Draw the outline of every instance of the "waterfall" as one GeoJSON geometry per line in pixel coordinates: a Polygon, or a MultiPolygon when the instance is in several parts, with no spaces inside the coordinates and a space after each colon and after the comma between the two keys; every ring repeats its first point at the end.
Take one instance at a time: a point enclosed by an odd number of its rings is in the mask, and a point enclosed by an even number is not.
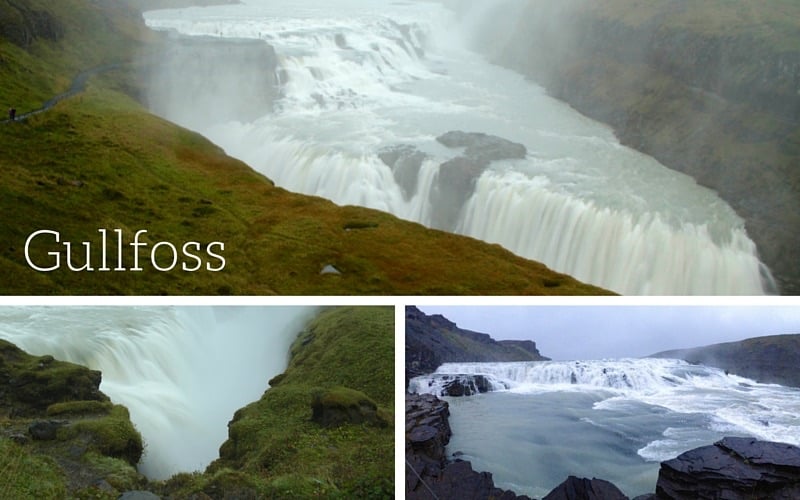
{"type": "Polygon", "coordinates": [[[236,410],[259,398],[268,387],[268,380],[286,368],[290,344],[315,310],[309,307],[180,307],[22,307],[0,309],[0,335],[35,356],[49,354],[59,359],[84,365],[102,372],[101,390],[115,402],[129,408],[132,422],[143,435],[145,451],[139,470],[152,479],[164,479],[178,472],[201,470],[218,456],[218,448],[227,437],[227,424],[236,410]]]}
{"type": "MultiPolygon", "coordinates": [[[[769,271],[763,266],[739,216],[711,190],[641,154],[621,145],[607,126],[589,120],[515,73],[490,64],[468,49],[476,33],[463,33],[458,16],[439,3],[379,0],[291,1],[252,0],[240,5],[147,13],[146,21],[153,29],[170,30],[183,36],[260,40],[274,49],[277,89],[271,111],[257,118],[220,119],[198,130],[287,190],[326,197],[339,204],[354,204],[385,211],[406,219],[499,244],[524,257],[539,260],[553,269],[624,294],[685,295],[755,295],[773,292],[769,271]],[[465,153],[462,149],[446,147],[435,138],[453,129],[483,133],[523,144],[528,152],[524,159],[492,161],[479,172],[464,173],[463,189],[453,200],[442,195],[438,166],[465,153]],[[407,148],[419,154],[418,163],[400,168],[380,159],[387,148],[407,148]],[[452,212],[454,217],[434,219],[444,211],[452,212]]],[[[196,105],[162,111],[167,118],[190,127],[195,123],[196,105]]],[[[227,96],[209,87],[220,107],[241,102],[241,94],[227,96]]],[[[474,17],[461,12],[465,32],[475,29],[474,17]]],[[[155,78],[156,86],[169,86],[168,80],[155,78]]],[[[252,81],[252,67],[241,69],[252,81]]],[[[236,73],[228,60],[223,71],[236,73]]]]}
{"type": "Polygon", "coordinates": [[[661,408],[680,414],[705,415],[710,421],[710,427],[721,432],[728,430],[753,435],[765,440],[782,441],[798,445],[796,412],[800,410],[800,389],[771,384],[763,384],[707,366],[690,364],[680,359],[642,359],[474,363],[444,363],[432,374],[413,378],[409,382],[409,392],[442,394],[442,389],[448,380],[480,375],[490,382],[491,391],[514,394],[524,397],[536,397],[546,394],[584,394],[594,398],[593,409],[599,411],[627,411],[642,404],[661,408]]]}

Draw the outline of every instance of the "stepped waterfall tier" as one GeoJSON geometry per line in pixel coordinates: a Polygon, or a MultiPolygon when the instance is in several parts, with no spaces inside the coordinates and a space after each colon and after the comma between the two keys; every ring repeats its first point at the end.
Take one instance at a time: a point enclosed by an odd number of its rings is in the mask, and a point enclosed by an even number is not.
{"type": "Polygon", "coordinates": [[[713,368],[672,359],[617,359],[609,360],[520,362],[504,363],[445,363],[432,374],[412,378],[409,384],[409,392],[440,394],[453,379],[472,381],[483,379],[484,394],[449,399],[453,436],[448,446],[448,453],[471,462],[474,469],[492,471],[497,486],[540,498],[570,475],[601,478],[611,481],[631,497],[651,492],[656,481],[660,462],[671,459],[688,450],[715,442],[725,436],[740,436],[798,445],[800,390],[775,384],[763,384],[713,368]]]}
{"type": "Polygon", "coordinates": [[[67,308],[20,307],[0,309],[0,336],[29,352],[81,364],[102,372],[101,390],[115,402],[127,406],[133,422],[145,441],[145,452],[139,470],[152,479],[164,479],[178,472],[200,471],[219,455],[219,447],[227,437],[227,425],[236,410],[259,398],[268,387],[267,381],[286,369],[290,344],[317,309],[309,307],[170,308],[162,307],[73,307],[67,308]]]}
{"type": "Polygon", "coordinates": [[[144,17],[151,28],[177,34],[176,46],[195,39],[199,45],[190,50],[174,50],[153,74],[149,98],[151,109],[171,120],[197,130],[288,190],[326,197],[339,204],[355,204],[381,210],[433,227],[497,243],[524,257],[537,260],[558,271],[623,294],[759,294],[775,292],[769,272],[762,263],[740,217],[717,194],[646,156],[621,145],[609,128],[584,117],[516,73],[490,64],[468,48],[469,25],[439,2],[394,2],[387,0],[249,0],[243,4],[149,12],[144,17]],[[455,144],[442,139],[455,132],[465,132],[466,142],[455,144]],[[215,41],[232,45],[203,58],[215,41]],[[253,41],[263,44],[263,56],[254,53],[253,41]],[[514,155],[496,145],[513,143],[514,155]]]}

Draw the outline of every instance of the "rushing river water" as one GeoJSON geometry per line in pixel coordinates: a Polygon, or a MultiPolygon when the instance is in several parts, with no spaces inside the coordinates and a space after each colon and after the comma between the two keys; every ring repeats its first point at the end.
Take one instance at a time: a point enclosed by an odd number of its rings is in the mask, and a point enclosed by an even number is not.
{"type": "Polygon", "coordinates": [[[545,495],[570,475],[610,480],[631,497],[654,492],[660,462],[697,447],[711,444],[724,436],[750,436],[765,440],[800,444],[800,390],[772,384],[762,384],[712,368],[669,359],[621,359],[598,361],[565,361],[510,363],[449,363],[441,366],[435,374],[412,379],[409,391],[439,394],[445,376],[482,374],[488,378],[495,392],[460,398],[449,398],[453,436],[448,447],[448,453],[460,452],[479,471],[491,471],[498,486],[538,498],[545,495]]]}
{"type": "MultiPolygon", "coordinates": [[[[514,252],[586,281],[626,294],[761,294],[769,290],[769,273],[758,260],[755,246],[746,234],[743,221],[715,193],[646,156],[620,145],[610,128],[587,119],[519,75],[489,63],[468,48],[471,31],[482,28],[472,15],[468,24],[443,5],[433,1],[349,0],[247,0],[237,5],[148,12],[145,17],[150,27],[196,37],[262,40],[276,50],[278,96],[271,110],[255,118],[197,120],[200,93],[213,96],[216,110],[257,101],[251,82],[234,83],[236,75],[253,75],[252,61],[225,69],[227,86],[215,85],[216,76],[198,75],[191,88],[153,88],[153,94],[188,93],[181,106],[167,104],[156,110],[175,122],[196,129],[288,190],[327,197],[338,204],[355,204],[387,211],[407,219],[500,244],[514,252]],[[493,161],[454,208],[454,219],[437,223],[442,189],[436,182],[440,164],[461,153],[437,142],[435,138],[451,130],[486,133],[526,145],[525,159],[493,161]],[[381,150],[404,145],[425,154],[410,190],[405,193],[396,173],[378,157],[381,150]]],[[[208,109],[203,116],[215,116],[215,109],[208,109]]]]}

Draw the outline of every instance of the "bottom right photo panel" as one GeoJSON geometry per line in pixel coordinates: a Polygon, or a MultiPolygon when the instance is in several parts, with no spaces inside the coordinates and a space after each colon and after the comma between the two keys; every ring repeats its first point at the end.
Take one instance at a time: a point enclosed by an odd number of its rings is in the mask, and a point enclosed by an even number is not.
{"type": "Polygon", "coordinates": [[[405,307],[405,495],[407,499],[519,498],[686,499],[709,498],[800,498],[800,306],[637,305],[631,306],[538,305],[532,306],[419,306],[405,307]]]}

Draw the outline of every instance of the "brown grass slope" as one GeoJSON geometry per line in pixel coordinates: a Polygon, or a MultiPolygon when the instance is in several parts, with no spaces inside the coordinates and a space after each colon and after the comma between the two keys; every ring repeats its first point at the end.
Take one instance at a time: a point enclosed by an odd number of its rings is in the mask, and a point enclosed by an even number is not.
{"type": "MultiPolygon", "coordinates": [[[[0,125],[0,294],[266,294],[299,295],[546,294],[606,294],[495,246],[425,228],[376,211],[354,207],[340,207],[325,200],[286,192],[198,135],[149,114],[136,100],[142,87],[134,59],[159,49],[159,39],[145,28],[138,13],[124,3],[111,1],[65,0],[56,3],[39,0],[0,0],[0,21],[6,28],[0,41],[0,94],[21,113],[38,108],[44,100],[69,88],[72,77],[81,70],[109,63],[124,63],[119,68],[90,78],[87,90],[28,120],[0,125]],[[152,248],[161,241],[180,247],[186,242],[224,242],[224,271],[158,272],[150,261],[152,248]],[[101,271],[101,229],[124,231],[123,260],[117,263],[115,237],[108,240],[108,267],[134,267],[131,239],[137,230],[147,230],[138,257],[143,271],[101,271]],[[35,240],[29,253],[33,262],[46,268],[60,253],[61,269],[38,273],[26,263],[25,243],[30,233],[45,229],[59,232],[62,244],[46,238],[35,240]],[[94,271],[67,270],[65,241],[72,243],[71,261],[78,269],[87,262],[82,242],[89,242],[94,271]],[[342,274],[320,274],[326,265],[333,265],[342,274]],[[9,36],[11,25],[20,28],[9,36]]],[[[154,257],[161,267],[168,267],[172,256],[163,245],[154,257]]]]}

